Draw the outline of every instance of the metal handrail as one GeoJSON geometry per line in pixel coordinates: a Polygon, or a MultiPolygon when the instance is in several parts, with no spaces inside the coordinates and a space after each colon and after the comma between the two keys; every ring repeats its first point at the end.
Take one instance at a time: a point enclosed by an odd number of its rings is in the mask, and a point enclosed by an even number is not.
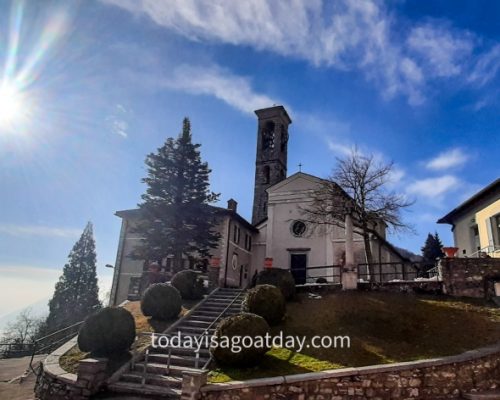
{"type": "Polygon", "coordinates": [[[34,372],[33,364],[34,356],[37,354],[43,354],[44,351],[51,349],[56,345],[68,340],[73,337],[78,333],[77,332],[73,332],[66,335],[56,340],[50,341],[46,344],[41,347],[39,347],[41,343],[55,336],[67,331],[78,327],[82,325],[84,321],[80,321],[78,322],[42,337],[37,339],[33,343],[33,347],[29,365],[29,368],[34,372]]]}
{"type": "Polygon", "coordinates": [[[482,253],[486,253],[487,255],[494,254],[498,252],[500,252],[500,245],[489,245],[477,250],[469,256],[472,257],[477,256],[482,253]]]}
{"type": "MultiPolygon", "coordinates": [[[[244,292],[245,291],[240,291],[239,293],[228,305],[205,330],[200,336],[202,336],[206,334],[208,334],[208,332],[211,328],[221,317],[221,316],[225,314],[227,310],[231,307],[236,300],[240,298],[240,297],[244,292]]],[[[212,360],[211,354],[209,358],[202,368],[202,370],[206,369],[212,360]]],[[[195,354],[199,352],[198,348],[195,352],[195,354]]]]}
{"type": "MultiPolygon", "coordinates": [[[[243,295],[244,291],[240,291],[236,297],[221,311],[207,328],[200,334],[193,337],[199,338],[207,335],[209,330],[214,326],[233,304],[243,295]]],[[[193,348],[195,354],[195,358],[199,359],[199,349],[193,348]]],[[[212,360],[211,355],[209,359],[201,369],[205,369],[212,360]]],[[[170,333],[163,333],[158,335],[159,337],[168,336],[174,336],[170,333]]],[[[170,346],[168,346],[169,352],[168,356],[167,363],[170,363],[170,356],[171,358],[170,350],[173,348],[170,346]]],[[[144,366],[145,370],[147,367],[147,362],[144,366]]],[[[206,300],[210,300],[208,296],[206,300]]]]}

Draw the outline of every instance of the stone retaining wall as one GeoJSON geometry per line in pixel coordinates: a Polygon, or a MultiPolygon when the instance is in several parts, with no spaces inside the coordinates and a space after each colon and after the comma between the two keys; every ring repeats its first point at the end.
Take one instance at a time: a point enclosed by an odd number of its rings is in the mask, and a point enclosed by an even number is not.
{"type": "Polygon", "coordinates": [[[444,285],[443,288],[445,293],[452,296],[457,296],[483,298],[489,299],[494,296],[494,282],[500,282],[500,259],[490,258],[445,258],[440,261],[440,267],[444,285]]]}
{"type": "Polygon", "coordinates": [[[77,338],[74,338],[60,347],[48,356],[41,364],[42,369],[40,370],[35,387],[35,391],[37,399],[44,400],[86,400],[92,395],[98,392],[108,376],[107,371],[107,360],[88,358],[80,361],[78,367],[78,374],[69,373],[61,368],[59,361],[60,357],[76,345],[77,338]]]}
{"type": "Polygon", "coordinates": [[[275,400],[279,399],[296,400],[358,400],[371,399],[375,400],[396,399],[459,399],[461,394],[476,390],[481,391],[498,388],[500,384],[500,344],[493,346],[467,352],[461,355],[429,360],[356,368],[350,368],[305,374],[285,376],[222,384],[212,384],[203,386],[200,391],[200,400],[275,400]]]}
{"type": "Polygon", "coordinates": [[[372,282],[358,282],[358,289],[363,290],[377,291],[388,292],[405,293],[428,294],[439,294],[443,293],[442,282],[437,280],[419,280],[415,281],[393,281],[380,283],[372,282]]]}

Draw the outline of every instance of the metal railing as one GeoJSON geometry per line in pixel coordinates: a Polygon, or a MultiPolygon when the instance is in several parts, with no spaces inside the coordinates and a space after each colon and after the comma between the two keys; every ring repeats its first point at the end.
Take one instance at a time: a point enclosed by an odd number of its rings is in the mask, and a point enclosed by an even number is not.
{"type": "Polygon", "coordinates": [[[469,257],[473,258],[474,257],[486,257],[484,256],[495,257],[499,255],[500,255],[500,245],[491,245],[484,247],[471,254],[469,257]]]}
{"type": "Polygon", "coordinates": [[[309,266],[305,268],[289,268],[296,281],[296,286],[325,285],[340,284],[341,282],[342,266],[338,265],[328,265],[324,266],[309,266]]]}
{"type": "Polygon", "coordinates": [[[29,356],[32,354],[33,342],[26,343],[14,342],[8,342],[6,343],[0,343],[0,359],[11,358],[16,358],[20,357],[29,356]]]}
{"type": "Polygon", "coordinates": [[[419,276],[419,272],[418,263],[392,262],[387,263],[375,263],[371,264],[364,263],[358,264],[358,279],[362,281],[381,283],[395,281],[404,281],[413,280],[419,276]]]}
{"type": "Polygon", "coordinates": [[[71,339],[76,336],[80,327],[83,323],[83,320],[76,323],[37,339],[32,343],[31,356],[29,367],[34,373],[33,362],[35,355],[42,354],[47,354],[53,351],[67,341],[71,339]]]}
{"type": "MultiPolygon", "coordinates": [[[[212,322],[203,332],[198,335],[191,335],[194,339],[195,343],[201,343],[203,336],[208,336],[209,332],[218,321],[226,314],[229,309],[244,293],[244,291],[240,291],[232,300],[215,318],[212,322]]],[[[145,351],[143,363],[143,372],[141,381],[141,385],[144,386],[147,378],[147,369],[149,361],[149,357],[150,347],[145,351]]],[[[159,334],[149,332],[147,333],[143,333],[144,336],[149,336],[154,335],[154,338],[158,341],[163,337],[170,338],[177,335],[170,332],[166,332],[159,334]]],[[[191,348],[183,346],[182,350],[193,350],[195,358],[195,368],[198,369],[200,365],[199,364],[200,357],[199,352],[200,348],[191,347],[191,348]]],[[[168,347],[162,347],[162,349],[168,350],[167,357],[167,369],[166,373],[168,374],[170,370],[171,358],[172,354],[171,353],[173,348],[170,344],[168,347]]],[[[177,321],[177,323],[169,328],[175,328],[179,325],[181,321],[190,316],[191,312],[189,314],[177,321]]],[[[212,295],[217,293],[220,289],[217,289],[210,294],[204,301],[199,303],[200,306],[205,301],[209,300],[212,295]]],[[[212,360],[211,355],[201,369],[206,369],[212,360]]],[[[134,364],[132,363],[130,368],[134,369],[134,364]]]]}

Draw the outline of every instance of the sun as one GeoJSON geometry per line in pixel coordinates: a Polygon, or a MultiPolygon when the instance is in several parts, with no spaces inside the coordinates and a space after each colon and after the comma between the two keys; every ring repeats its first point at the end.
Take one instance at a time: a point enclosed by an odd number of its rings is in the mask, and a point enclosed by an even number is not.
{"type": "Polygon", "coordinates": [[[21,92],[14,86],[9,84],[4,83],[0,85],[0,127],[4,127],[8,125],[14,124],[22,119],[24,114],[24,110],[23,97],[21,92]]]}

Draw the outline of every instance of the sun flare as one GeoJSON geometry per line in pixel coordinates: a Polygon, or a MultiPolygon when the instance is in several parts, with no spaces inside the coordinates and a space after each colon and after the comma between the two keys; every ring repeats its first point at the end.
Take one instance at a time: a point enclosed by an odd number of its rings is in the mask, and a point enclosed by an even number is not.
{"type": "Polygon", "coordinates": [[[23,97],[21,92],[14,86],[7,84],[2,84],[0,87],[0,127],[4,127],[4,126],[18,122],[22,119],[24,114],[24,110],[23,97]]]}

